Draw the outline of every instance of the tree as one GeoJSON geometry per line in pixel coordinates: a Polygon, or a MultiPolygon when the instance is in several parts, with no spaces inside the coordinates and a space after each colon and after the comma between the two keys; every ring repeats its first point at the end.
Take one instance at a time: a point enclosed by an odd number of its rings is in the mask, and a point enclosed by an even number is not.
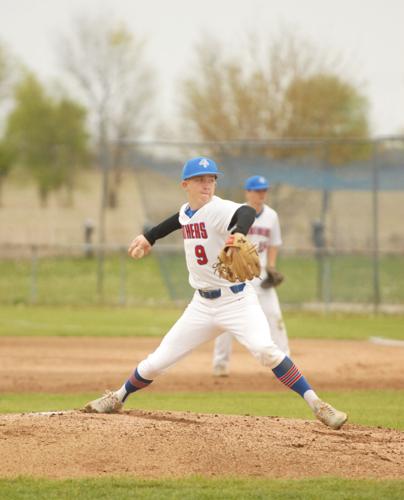
{"type": "Polygon", "coordinates": [[[88,153],[87,146],[87,135],[85,127],[85,110],[78,104],[67,98],[57,100],[48,95],[40,83],[33,74],[28,74],[15,89],[15,107],[8,119],[5,139],[14,152],[17,161],[25,167],[37,182],[39,194],[42,205],[46,205],[49,192],[57,190],[64,186],[71,188],[78,167],[86,162],[88,153]]]}
{"type": "Polygon", "coordinates": [[[263,51],[260,42],[251,37],[248,49],[241,48],[235,56],[225,54],[223,46],[217,41],[210,39],[199,44],[195,50],[195,62],[191,75],[182,81],[183,89],[182,114],[185,119],[193,124],[193,130],[200,138],[208,140],[233,139],[260,139],[267,138],[269,132],[273,136],[277,136],[282,122],[282,108],[285,89],[290,81],[298,75],[306,75],[314,68],[321,67],[321,63],[316,59],[314,49],[302,43],[294,36],[286,33],[277,38],[263,51]]]}
{"type": "Polygon", "coordinates": [[[1,194],[4,181],[10,172],[13,164],[14,155],[11,147],[5,140],[1,139],[3,132],[3,124],[8,108],[11,104],[12,87],[15,83],[16,78],[18,74],[15,59],[5,45],[6,44],[0,42],[0,206],[1,204],[1,194]]]}
{"type": "Polygon", "coordinates": [[[210,40],[209,42],[196,47],[196,63],[191,76],[185,79],[182,84],[182,115],[186,122],[186,127],[192,126],[192,130],[199,140],[216,141],[246,137],[255,138],[260,135],[260,129],[263,121],[258,115],[266,108],[259,107],[263,100],[267,100],[268,89],[263,79],[263,75],[255,71],[246,74],[242,62],[231,59],[226,59],[218,42],[210,40]]]}
{"type": "Polygon", "coordinates": [[[225,55],[223,47],[217,42],[211,40],[198,45],[195,52],[196,63],[191,75],[182,82],[183,98],[181,114],[198,139],[212,141],[246,139],[276,139],[290,137],[311,137],[315,138],[338,137],[368,137],[367,102],[354,85],[338,75],[338,69],[341,65],[336,58],[327,57],[306,41],[293,34],[283,33],[263,49],[263,44],[253,38],[248,51],[241,51],[235,56],[225,55]]]}
{"type": "MultiPolygon", "coordinates": [[[[92,134],[98,149],[99,163],[105,167],[105,199],[103,203],[105,205],[108,197],[112,207],[117,203],[117,190],[121,180],[121,159],[123,152],[122,142],[126,139],[140,137],[144,132],[151,113],[153,75],[144,60],[145,41],[131,34],[124,24],[115,22],[104,16],[100,16],[96,19],[79,18],[75,21],[73,35],[61,39],[59,50],[63,66],[81,92],[90,116],[92,134]],[[108,182],[108,166],[113,171],[112,186],[108,182]],[[110,143],[114,144],[112,148],[107,148],[110,143]]],[[[99,235],[103,239],[103,227],[99,235]]]]}
{"type": "Polygon", "coordinates": [[[285,102],[286,126],[282,134],[287,137],[298,137],[312,139],[326,138],[331,140],[327,153],[327,161],[335,164],[369,155],[370,151],[367,145],[360,145],[341,142],[333,143],[333,139],[345,138],[364,139],[369,138],[368,109],[368,101],[354,85],[333,74],[317,74],[306,78],[297,78],[291,82],[285,93],[285,102]]]}
{"type": "Polygon", "coordinates": [[[16,77],[18,72],[16,67],[15,60],[8,49],[5,44],[0,41],[0,105],[3,105],[5,101],[10,95],[12,92],[12,87],[15,82],[16,77]]]}
{"type": "Polygon", "coordinates": [[[353,85],[332,74],[318,74],[304,79],[298,78],[292,81],[285,93],[285,107],[287,111],[287,124],[283,132],[286,137],[301,137],[318,138],[327,137],[331,139],[341,137],[367,137],[369,132],[367,116],[368,110],[368,101],[353,85]]]}
{"type": "Polygon", "coordinates": [[[55,143],[58,144],[57,159],[59,167],[64,173],[63,184],[71,194],[74,188],[74,184],[78,169],[87,165],[90,157],[90,153],[88,147],[89,135],[86,128],[86,112],[83,107],[69,98],[65,97],[54,104],[53,118],[57,127],[55,131],[55,143]]]}
{"type": "Polygon", "coordinates": [[[9,173],[12,167],[14,160],[15,155],[9,144],[5,140],[1,140],[0,143],[0,207],[2,204],[2,191],[4,180],[9,173]]]}

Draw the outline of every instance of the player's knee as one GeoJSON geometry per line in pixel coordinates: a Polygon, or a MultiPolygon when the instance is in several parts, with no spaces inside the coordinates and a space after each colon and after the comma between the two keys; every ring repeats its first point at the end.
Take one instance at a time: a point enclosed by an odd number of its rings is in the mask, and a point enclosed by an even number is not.
{"type": "Polygon", "coordinates": [[[142,377],[148,380],[153,380],[164,371],[163,369],[159,369],[153,362],[150,358],[150,355],[149,357],[139,363],[138,367],[138,371],[141,377],[142,377]]]}
{"type": "Polygon", "coordinates": [[[272,368],[276,366],[284,359],[285,355],[278,347],[274,345],[268,346],[258,346],[252,350],[252,353],[257,360],[264,366],[272,369],[272,368]]]}
{"type": "Polygon", "coordinates": [[[269,321],[271,332],[271,333],[279,331],[280,332],[285,330],[285,326],[282,315],[277,316],[277,315],[272,316],[269,321]]]}

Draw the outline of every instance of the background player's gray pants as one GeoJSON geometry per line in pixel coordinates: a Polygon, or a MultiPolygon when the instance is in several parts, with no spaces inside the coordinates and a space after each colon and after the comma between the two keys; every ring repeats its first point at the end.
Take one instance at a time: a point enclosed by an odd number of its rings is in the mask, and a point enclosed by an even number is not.
{"type": "MultiPolygon", "coordinates": [[[[270,328],[270,333],[273,341],[286,355],[290,355],[287,333],[283,320],[278,296],[275,288],[264,290],[259,287],[255,287],[260,304],[268,321],[270,328]]],[[[232,347],[232,335],[226,332],[216,338],[213,355],[213,366],[226,366],[229,364],[232,347]]]]}

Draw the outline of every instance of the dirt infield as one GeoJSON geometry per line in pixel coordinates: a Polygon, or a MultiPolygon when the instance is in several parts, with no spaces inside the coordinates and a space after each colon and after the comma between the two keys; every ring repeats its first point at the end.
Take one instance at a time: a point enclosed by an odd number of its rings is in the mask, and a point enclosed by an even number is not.
{"type": "MultiPolygon", "coordinates": [[[[0,478],[24,475],[58,478],[111,475],[128,475],[147,478],[176,477],[198,474],[209,476],[222,475],[237,475],[276,478],[295,478],[329,476],[352,478],[402,478],[404,458],[404,432],[346,424],[341,431],[332,431],[318,422],[270,417],[210,415],[190,413],[131,410],[117,415],[94,415],[73,411],[0,415],[0,478]]],[[[58,393],[96,391],[118,387],[133,369],[134,365],[158,345],[159,339],[132,338],[24,338],[2,337],[0,341],[0,392],[41,392],[58,393]]],[[[402,363],[403,349],[357,341],[295,340],[291,344],[294,359],[317,389],[398,388],[403,386],[402,363]]],[[[151,385],[148,391],[242,391],[285,390],[281,384],[240,346],[234,345],[231,377],[216,379],[211,374],[211,358],[212,344],[207,343],[151,385]]]]}
{"type": "Polygon", "coordinates": [[[237,475],[276,478],[301,478],[327,476],[354,478],[402,478],[402,466],[404,458],[404,432],[348,425],[339,431],[329,430],[318,422],[268,417],[246,417],[173,412],[148,412],[133,410],[117,415],[94,415],[75,412],[11,415],[0,416],[0,440],[2,452],[0,458],[0,477],[11,477],[25,475],[58,478],[111,475],[128,475],[149,478],[176,477],[198,474],[207,476],[224,475],[237,475]]]}
{"type": "MultiPolygon", "coordinates": [[[[0,342],[0,392],[49,392],[53,393],[103,391],[107,388],[118,388],[132,371],[135,365],[158,345],[160,339],[142,338],[107,338],[1,337],[0,342]]],[[[382,389],[404,388],[403,365],[404,348],[377,345],[361,341],[291,340],[292,358],[318,390],[361,389],[367,388],[382,389]]],[[[231,377],[216,379],[211,374],[211,362],[212,342],[203,346],[183,360],[153,383],[148,390],[157,392],[176,391],[242,391],[285,390],[268,369],[264,368],[243,348],[235,342],[231,365],[231,377]]]]}

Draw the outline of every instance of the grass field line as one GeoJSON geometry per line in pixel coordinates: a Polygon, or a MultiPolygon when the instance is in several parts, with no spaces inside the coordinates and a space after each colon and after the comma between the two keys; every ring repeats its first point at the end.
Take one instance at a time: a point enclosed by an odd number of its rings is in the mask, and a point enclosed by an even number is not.
{"type": "Polygon", "coordinates": [[[370,342],[375,344],[388,346],[399,347],[404,347],[404,340],[397,340],[380,337],[370,337],[369,340],[370,342]]]}

